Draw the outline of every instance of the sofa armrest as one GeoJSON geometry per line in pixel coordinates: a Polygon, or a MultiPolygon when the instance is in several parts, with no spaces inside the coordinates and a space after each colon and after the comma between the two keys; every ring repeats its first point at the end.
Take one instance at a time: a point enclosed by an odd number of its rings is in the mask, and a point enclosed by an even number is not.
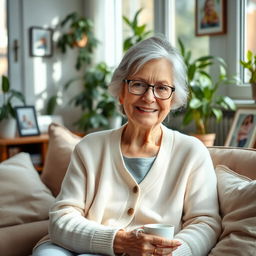
{"type": "Polygon", "coordinates": [[[40,221],[29,223],[17,225],[6,227],[0,228],[0,255],[11,256],[27,256],[32,254],[32,249],[41,238],[48,233],[48,220],[40,221]]]}

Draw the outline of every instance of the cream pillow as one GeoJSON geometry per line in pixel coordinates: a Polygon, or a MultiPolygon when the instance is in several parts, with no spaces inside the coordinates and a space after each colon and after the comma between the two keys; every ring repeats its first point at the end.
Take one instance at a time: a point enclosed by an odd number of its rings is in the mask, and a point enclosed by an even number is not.
{"type": "Polygon", "coordinates": [[[218,190],[220,206],[220,210],[222,219],[222,233],[216,246],[212,251],[210,255],[214,255],[218,256],[222,255],[229,256],[253,256],[256,252],[256,180],[252,180],[244,176],[237,174],[224,165],[219,165],[216,167],[216,171],[218,182],[218,190]]]}
{"type": "Polygon", "coordinates": [[[74,134],[64,127],[56,123],[52,123],[49,127],[48,131],[49,135],[49,142],[47,154],[45,163],[41,177],[42,180],[46,185],[52,192],[55,197],[57,196],[60,190],[62,181],[64,177],[68,167],[70,160],[72,152],[75,146],[82,138],[74,134]]]}
{"type": "Polygon", "coordinates": [[[32,222],[48,219],[48,214],[49,208],[54,201],[54,197],[52,196],[51,192],[42,182],[31,161],[29,154],[25,153],[20,153],[2,162],[0,166],[0,227],[32,222]]]}

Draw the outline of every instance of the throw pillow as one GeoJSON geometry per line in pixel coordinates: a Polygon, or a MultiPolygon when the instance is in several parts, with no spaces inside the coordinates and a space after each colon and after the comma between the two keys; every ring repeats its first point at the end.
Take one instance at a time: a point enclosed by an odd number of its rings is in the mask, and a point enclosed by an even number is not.
{"type": "Polygon", "coordinates": [[[25,153],[20,153],[4,161],[0,165],[0,215],[0,227],[4,227],[24,223],[28,223],[48,219],[48,214],[49,208],[54,201],[54,197],[52,196],[51,192],[42,182],[31,161],[29,154],[25,153]]]}
{"type": "Polygon", "coordinates": [[[60,190],[62,181],[64,177],[68,167],[70,160],[72,152],[75,146],[82,138],[78,136],[69,131],[68,129],[56,123],[52,123],[49,127],[48,131],[49,137],[49,142],[47,154],[46,159],[41,177],[42,180],[46,185],[52,192],[55,197],[57,196],[60,190]]]}
{"type": "Polygon", "coordinates": [[[241,256],[251,256],[255,255],[256,249],[256,180],[252,180],[244,176],[238,174],[234,172],[227,167],[219,164],[216,168],[216,172],[218,181],[218,190],[220,206],[220,210],[222,219],[222,233],[216,246],[212,251],[210,255],[241,256]]]}

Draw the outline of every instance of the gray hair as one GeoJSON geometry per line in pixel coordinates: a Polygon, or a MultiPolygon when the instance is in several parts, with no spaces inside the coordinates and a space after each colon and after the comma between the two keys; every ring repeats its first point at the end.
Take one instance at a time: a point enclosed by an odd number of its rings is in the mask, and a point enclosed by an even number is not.
{"type": "Polygon", "coordinates": [[[170,63],[172,67],[173,82],[175,87],[175,92],[173,97],[172,110],[174,110],[185,105],[187,101],[188,92],[186,67],[182,57],[174,47],[172,47],[168,40],[162,36],[155,36],[144,40],[138,43],[129,49],[124,56],[121,61],[119,65],[115,70],[112,77],[111,81],[109,85],[109,91],[112,96],[118,100],[123,88],[124,84],[123,80],[127,79],[127,77],[133,75],[140,70],[144,64],[150,61],[150,60],[163,58],[167,59],[170,63]]]}

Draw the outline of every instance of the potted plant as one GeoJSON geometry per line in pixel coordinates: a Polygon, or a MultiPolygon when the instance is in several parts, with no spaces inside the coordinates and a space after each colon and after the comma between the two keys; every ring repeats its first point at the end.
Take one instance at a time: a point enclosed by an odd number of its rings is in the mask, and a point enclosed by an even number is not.
{"type": "Polygon", "coordinates": [[[57,47],[61,49],[62,53],[66,53],[66,48],[78,49],[77,61],[75,66],[77,70],[80,70],[83,64],[90,64],[91,62],[92,54],[98,43],[98,41],[95,37],[93,31],[93,24],[91,20],[80,15],[74,12],[66,16],[60,24],[60,28],[64,30],[61,35],[57,43],[57,47]]]}
{"type": "Polygon", "coordinates": [[[11,89],[8,77],[7,77],[3,75],[2,78],[2,85],[1,87],[3,96],[2,99],[2,104],[0,107],[0,137],[4,138],[8,138],[16,136],[15,135],[16,130],[15,111],[13,101],[16,99],[23,103],[24,106],[25,104],[25,99],[23,95],[18,91],[11,89]]]}
{"type": "Polygon", "coordinates": [[[140,25],[138,25],[138,18],[143,9],[141,7],[135,14],[133,18],[134,19],[129,20],[129,18],[125,16],[123,16],[123,20],[131,30],[132,32],[131,36],[129,36],[124,40],[123,45],[123,50],[126,51],[132,46],[137,43],[143,40],[149,36],[152,32],[153,31],[146,31],[146,24],[140,25]]]}
{"type": "Polygon", "coordinates": [[[250,76],[249,83],[251,84],[252,92],[252,97],[256,102],[256,53],[254,56],[252,52],[253,51],[248,50],[247,53],[247,61],[240,60],[240,64],[242,65],[244,69],[246,69],[250,72],[250,76]]]}
{"type": "Polygon", "coordinates": [[[222,58],[208,55],[209,56],[203,56],[194,60],[191,59],[192,54],[190,50],[186,50],[184,45],[179,38],[179,46],[187,68],[188,77],[187,77],[189,89],[189,100],[184,114],[183,125],[187,125],[191,122],[195,122],[196,132],[196,136],[203,140],[201,135],[213,138],[213,142],[205,142],[206,146],[214,143],[215,135],[209,135],[209,130],[208,123],[210,118],[212,117],[216,118],[217,123],[221,121],[223,117],[223,110],[235,110],[236,106],[230,97],[216,94],[220,84],[226,84],[234,82],[234,80],[228,78],[226,72],[226,64],[222,58]],[[216,65],[220,71],[215,80],[210,74],[208,70],[212,65],[216,65]]]}
{"type": "Polygon", "coordinates": [[[81,131],[87,131],[91,129],[104,128],[110,128],[109,122],[111,117],[117,115],[115,104],[115,100],[107,92],[107,86],[109,81],[109,77],[111,72],[108,66],[103,62],[95,66],[87,69],[82,77],[77,79],[73,79],[68,82],[65,86],[65,90],[68,89],[73,82],[79,79],[82,81],[83,90],[80,92],[70,100],[70,103],[75,105],[77,107],[81,108],[82,112],[82,115],[76,123],[75,123],[81,131]]]}
{"type": "MultiPolygon", "coordinates": [[[[71,13],[64,18],[64,20],[60,23],[60,27],[66,29],[61,35],[56,46],[65,54],[67,48],[78,49],[77,59],[75,67],[78,71],[84,69],[84,73],[79,77],[70,79],[64,86],[64,90],[66,90],[72,85],[74,81],[81,81],[82,90],[69,101],[69,102],[82,110],[82,115],[74,124],[83,132],[93,129],[106,128],[111,128],[111,119],[117,115],[117,111],[115,109],[115,101],[111,96],[107,94],[107,84],[109,80],[109,76],[111,72],[109,67],[104,62],[92,65],[91,62],[94,50],[97,46],[99,42],[94,36],[93,31],[93,25],[92,21],[82,16],[80,16],[76,13],[71,13]]],[[[53,114],[54,111],[57,104],[58,96],[54,94],[48,101],[46,108],[48,114],[53,114]]]]}

